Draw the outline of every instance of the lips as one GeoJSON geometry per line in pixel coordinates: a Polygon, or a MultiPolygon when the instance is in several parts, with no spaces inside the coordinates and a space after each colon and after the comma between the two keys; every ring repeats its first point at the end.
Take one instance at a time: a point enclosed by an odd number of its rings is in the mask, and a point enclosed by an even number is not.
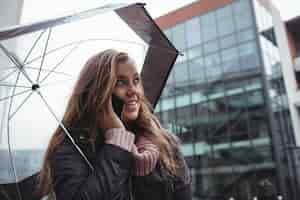
{"type": "Polygon", "coordinates": [[[136,110],[138,106],[138,101],[136,100],[130,100],[126,102],[125,106],[127,111],[131,112],[136,110]]]}

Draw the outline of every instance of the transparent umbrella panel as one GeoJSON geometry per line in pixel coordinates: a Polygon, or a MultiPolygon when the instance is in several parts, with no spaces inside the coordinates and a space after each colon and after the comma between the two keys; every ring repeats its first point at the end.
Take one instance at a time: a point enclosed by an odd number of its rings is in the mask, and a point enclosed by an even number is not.
{"type": "Polygon", "coordinates": [[[71,94],[75,83],[84,64],[90,56],[108,48],[112,48],[122,51],[128,52],[131,57],[135,59],[139,70],[141,71],[148,48],[148,44],[143,41],[114,11],[110,11],[97,15],[41,30],[25,34],[5,40],[0,41],[0,159],[0,184],[14,183],[32,175],[40,170],[44,154],[51,136],[59,124],[65,111],[66,105],[71,94]]]}

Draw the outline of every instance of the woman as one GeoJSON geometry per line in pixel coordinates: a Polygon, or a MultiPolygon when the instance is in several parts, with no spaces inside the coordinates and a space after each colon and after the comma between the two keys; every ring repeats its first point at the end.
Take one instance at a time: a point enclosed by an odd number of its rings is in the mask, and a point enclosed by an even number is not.
{"type": "Polygon", "coordinates": [[[152,199],[156,200],[191,199],[190,184],[190,177],[184,160],[178,149],[178,141],[163,129],[157,119],[151,112],[149,104],[144,95],[141,79],[134,62],[127,54],[110,49],[93,56],[87,61],[79,77],[63,118],[63,123],[67,128],[77,144],[87,157],[95,170],[92,170],[65,134],[61,127],[58,127],[50,141],[38,182],[38,190],[41,195],[45,195],[53,191],[57,200],[74,199],[103,200],[152,199]],[[124,104],[118,116],[112,101],[113,96],[122,100],[124,104]]]}

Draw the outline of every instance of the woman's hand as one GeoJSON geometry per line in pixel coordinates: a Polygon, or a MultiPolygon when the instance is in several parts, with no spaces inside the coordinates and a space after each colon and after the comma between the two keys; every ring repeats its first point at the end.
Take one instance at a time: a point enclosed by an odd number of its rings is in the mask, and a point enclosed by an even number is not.
{"type": "Polygon", "coordinates": [[[107,104],[106,108],[104,108],[101,114],[102,115],[100,124],[102,129],[105,131],[112,128],[124,128],[125,130],[125,127],[122,121],[121,120],[114,111],[112,105],[112,101],[111,96],[107,104]]]}

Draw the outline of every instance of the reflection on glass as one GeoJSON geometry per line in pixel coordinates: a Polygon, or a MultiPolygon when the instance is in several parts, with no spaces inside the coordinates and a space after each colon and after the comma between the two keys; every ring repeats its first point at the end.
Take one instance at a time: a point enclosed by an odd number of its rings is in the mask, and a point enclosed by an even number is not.
{"type": "Polygon", "coordinates": [[[217,51],[219,47],[218,46],[218,42],[217,40],[213,40],[213,41],[208,42],[204,44],[204,54],[207,54],[217,51]]]}
{"type": "Polygon", "coordinates": [[[233,48],[226,49],[221,51],[222,61],[224,72],[225,74],[229,74],[233,72],[237,72],[240,71],[239,58],[238,51],[237,47],[231,47],[233,48]]]}
{"type": "Polygon", "coordinates": [[[187,47],[191,47],[200,44],[202,41],[200,29],[201,29],[200,25],[200,21],[199,17],[194,17],[186,22],[186,33],[187,43],[187,47]]]}
{"type": "Polygon", "coordinates": [[[253,18],[252,16],[250,2],[249,0],[239,0],[233,4],[233,10],[236,26],[237,30],[240,30],[248,27],[252,25],[253,18]]]}
{"type": "Polygon", "coordinates": [[[255,41],[249,41],[251,42],[244,43],[240,45],[239,45],[238,49],[240,56],[240,63],[242,70],[245,70],[257,67],[259,64],[259,58],[257,53],[257,49],[255,41]]]}
{"type": "Polygon", "coordinates": [[[187,50],[188,57],[189,59],[193,59],[202,55],[202,46],[196,46],[198,47],[191,48],[187,50]]]}
{"type": "MultiPolygon", "coordinates": [[[[231,35],[225,37],[225,36],[220,39],[220,46],[222,49],[231,47],[235,45],[236,43],[236,36],[235,34],[231,34],[231,35]]],[[[241,33],[236,34],[238,35],[241,33]]]]}
{"type": "Polygon", "coordinates": [[[189,65],[190,78],[192,82],[193,83],[198,84],[196,83],[201,83],[206,81],[206,78],[204,64],[204,59],[202,57],[192,60],[190,60],[189,65]]]}
{"type": "MultiPolygon", "coordinates": [[[[239,199],[252,200],[255,195],[260,199],[272,197],[278,189],[276,169],[272,154],[269,112],[266,108],[266,100],[263,93],[262,72],[263,66],[269,82],[268,88],[276,124],[273,128],[279,133],[287,133],[288,116],[286,104],[286,97],[281,74],[281,66],[275,36],[267,37],[263,33],[257,38],[252,13],[251,0],[236,0],[229,4],[186,21],[186,40],[187,64],[189,76],[178,75],[185,72],[179,70],[176,76],[176,90],[181,92],[176,93],[176,106],[172,109],[162,112],[166,119],[170,117],[169,126],[183,141],[183,151],[186,156],[193,175],[194,199],[228,199],[232,197],[239,199]],[[259,49],[261,45],[263,63],[260,63],[259,49]],[[181,81],[188,80],[187,84],[179,84],[177,80],[181,81]],[[256,39],[259,39],[260,45],[258,47],[256,39]],[[200,19],[199,30],[196,26],[200,19]],[[189,89],[185,89],[188,84],[189,89]]],[[[271,26],[272,22],[270,17],[258,16],[259,31],[271,26]]],[[[263,15],[267,14],[265,9],[259,8],[263,15]]]]}
{"type": "Polygon", "coordinates": [[[234,25],[234,20],[232,10],[232,5],[228,5],[224,7],[217,10],[216,12],[218,24],[219,35],[222,36],[233,33],[235,28],[234,25]]]}
{"type": "Polygon", "coordinates": [[[184,63],[180,63],[175,65],[173,68],[175,75],[175,79],[176,83],[182,83],[182,82],[186,83],[188,81],[188,77],[187,64],[185,61],[184,63]]]}
{"type": "Polygon", "coordinates": [[[241,43],[246,41],[253,40],[255,37],[255,33],[253,28],[249,28],[251,29],[247,29],[239,32],[237,35],[238,42],[241,43]]]}
{"type": "Polygon", "coordinates": [[[172,29],[172,39],[173,43],[177,49],[178,48],[180,50],[185,49],[186,45],[185,38],[185,28],[183,22],[182,24],[178,24],[174,27],[172,29]]]}
{"type": "Polygon", "coordinates": [[[200,30],[202,30],[203,38],[204,41],[207,41],[215,39],[217,36],[217,30],[216,23],[215,12],[210,12],[201,16],[201,27],[206,27],[200,30]]]}

